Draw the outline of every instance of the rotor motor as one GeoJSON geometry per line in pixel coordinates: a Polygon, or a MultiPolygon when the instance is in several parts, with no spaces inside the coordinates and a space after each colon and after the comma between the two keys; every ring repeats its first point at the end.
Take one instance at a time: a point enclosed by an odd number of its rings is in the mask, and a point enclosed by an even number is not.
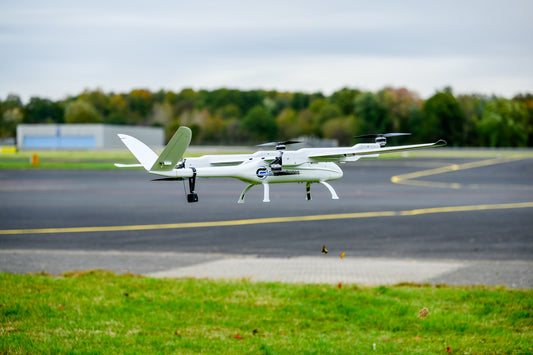
{"type": "Polygon", "coordinates": [[[412,133],[386,133],[384,134],[370,134],[358,136],[354,137],[357,139],[364,138],[373,138],[375,139],[375,143],[379,144],[381,148],[385,147],[385,146],[387,142],[387,138],[389,137],[402,136],[409,135],[412,133]]]}

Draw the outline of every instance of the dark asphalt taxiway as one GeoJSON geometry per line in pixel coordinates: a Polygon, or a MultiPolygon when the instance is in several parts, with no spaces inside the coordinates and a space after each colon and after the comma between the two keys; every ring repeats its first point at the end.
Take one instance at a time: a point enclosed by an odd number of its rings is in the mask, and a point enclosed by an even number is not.
{"type": "MultiPolygon", "coordinates": [[[[332,252],[345,252],[347,257],[428,260],[448,260],[476,262],[469,271],[483,274],[489,284],[499,283],[490,279],[502,269],[503,278],[520,277],[519,287],[533,287],[531,264],[533,253],[533,159],[440,158],[436,159],[409,158],[396,160],[367,160],[341,166],[345,177],[331,183],[341,199],[333,201],[328,191],[319,184],[312,184],[312,201],[305,201],[305,184],[275,184],[270,187],[271,203],[262,203],[262,186],[253,187],[243,204],[235,203],[246,184],[232,179],[201,179],[197,181],[198,203],[188,204],[185,198],[186,184],[174,181],[151,181],[153,177],[141,170],[0,170],[0,271],[19,272],[61,272],[66,270],[98,267],[147,273],[181,265],[191,265],[232,255],[277,258],[319,256],[323,244],[332,252]]],[[[452,274],[442,280],[454,284],[452,274]]]]}

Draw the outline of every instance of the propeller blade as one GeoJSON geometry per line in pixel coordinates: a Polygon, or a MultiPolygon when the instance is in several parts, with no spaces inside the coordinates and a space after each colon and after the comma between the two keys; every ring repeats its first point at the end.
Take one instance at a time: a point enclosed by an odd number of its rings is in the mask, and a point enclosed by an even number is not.
{"type": "Polygon", "coordinates": [[[278,144],[275,142],[267,142],[269,143],[258,144],[257,146],[262,147],[275,146],[278,144]]]}
{"type": "Polygon", "coordinates": [[[258,146],[274,146],[283,145],[292,144],[301,143],[300,141],[292,140],[286,140],[288,141],[276,142],[270,142],[257,145],[258,146]]]}
{"type": "Polygon", "coordinates": [[[354,137],[355,139],[364,138],[373,138],[384,137],[386,138],[398,136],[402,136],[411,135],[411,133],[386,133],[384,134],[370,134],[362,135],[354,137]]]}
{"type": "Polygon", "coordinates": [[[387,134],[383,134],[382,136],[388,138],[388,137],[403,136],[411,135],[411,133],[385,133],[387,134]]]}

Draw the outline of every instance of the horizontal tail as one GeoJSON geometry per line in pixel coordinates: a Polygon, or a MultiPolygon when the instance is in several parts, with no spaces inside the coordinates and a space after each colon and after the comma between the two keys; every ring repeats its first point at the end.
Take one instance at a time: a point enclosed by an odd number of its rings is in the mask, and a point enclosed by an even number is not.
{"type": "Polygon", "coordinates": [[[142,142],[135,138],[124,134],[118,134],[118,136],[143,167],[149,172],[150,169],[156,161],[158,157],[156,153],[142,142]]]}
{"type": "Polygon", "coordinates": [[[141,164],[126,164],[117,163],[113,164],[117,167],[122,168],[130,168],[143,167],[143,165],[141,164]]]}

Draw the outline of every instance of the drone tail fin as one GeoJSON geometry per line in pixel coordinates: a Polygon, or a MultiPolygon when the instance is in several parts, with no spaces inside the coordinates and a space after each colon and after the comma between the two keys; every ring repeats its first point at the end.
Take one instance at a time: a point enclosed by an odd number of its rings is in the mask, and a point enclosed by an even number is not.
{"type": "MultiPolygon", "coordinates": [[[[160,156],[142,142],[135,138],[124,134],[118,134],[119,137],[126,146],[139,162],[140,166],[144,167],[147,171],[171,171],[183,157],[184,152],[188,147],[190,143],[192,135],[191,130],[186,127],[180,127],[176,132],[162,152],[160,156]]],[[[139,166],[139,164],[132,164],[128,165],[122,164],[118,164],[117,167],[130,167],[139,166]]]]}
{"type": "Polygon", "coordinates": [[[170,171],[182,160],[183,156],[191,141],[192,135],[192,131],[187,127],[181,125],[162,152],[160,156],[155,159],[148,171],[170,171]]]}

